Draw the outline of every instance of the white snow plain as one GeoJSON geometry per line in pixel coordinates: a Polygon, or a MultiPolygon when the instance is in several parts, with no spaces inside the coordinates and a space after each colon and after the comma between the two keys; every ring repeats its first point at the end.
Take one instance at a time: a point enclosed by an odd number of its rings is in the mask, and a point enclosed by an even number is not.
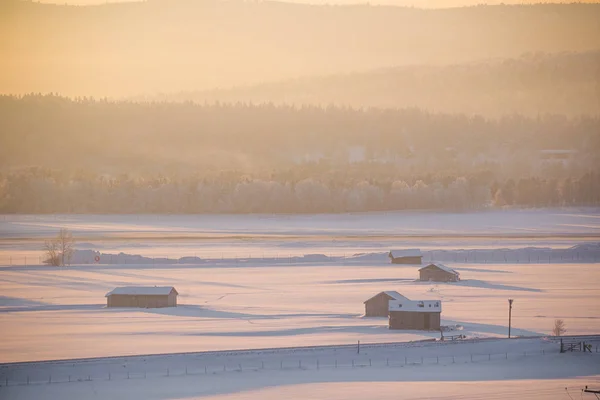
{"type": "Polygon", "coordinates": [[[469,262],[443,261],[461,273],[461,283],[416,283],[418,266],[391,265],[385,257],[349,255],[411,247],[444,250],[447,257],[455,249],[494,249],[536,246],[563,249],[582,243],[597,247],[600,230],[598,209],[567,209],[449,214],[396,213],[308,216],[3,216],[0,220],[0,264],[14,264],[0,268],[0,326],[3,334],[0,355],[0,399],[282,399],[481,399],[549,399],[590,398],[579,391],[585,386],[600,386],[600,353],[558,354],[558,344],[541,338],[505,340],[508,329],[508,299],[513,298],[512,335],[525,337],[549,334],[556,317],[565,320],[569,334],[600,334],[600,267],[593,255],[580,262],[578,251],[549,263],[527,259],[533,263],[500,262],[483,263],[465,255],[469,262]],[[389,331],[386,318],[364,318],[364,301],[382,290],[395,290],[410,298],[443,300],[442,324],[463,326],[462,334],[482,340],[457,343],[417,343],[395,346],[368,346],[364,343],[400,342],[439,338],[439,332],[389,331]],[[61,227],[71,228],[80,240],[78,248],[114,253],[121,251],[153,257],[199,256],[214,259],[198,264],[77,265],[60,269],[32,264],[31,259],[40,257],[40,243],[61,227]],[[107,309],[104,295],[115,287],[126,285],[173,285],[179,292],[179,307],[168,309],[107,309]],[[308,349],[237,352],[246,349],[355,344],[360,340],[364,348],[308,349]],[[109,356],[113,359],[43,363],[38,361],[109,356]],[[172,355],[179,352],[232,350],[226,354],[172,355]],[[123,355],[166,354],[128,358],[123,355]],[[311,254],[347,256],[338,259],[311,254]],[[30,258],[16,267],[18,257],[30,258]],[[310,256],[290,259],[289,254],[310,256]]]}

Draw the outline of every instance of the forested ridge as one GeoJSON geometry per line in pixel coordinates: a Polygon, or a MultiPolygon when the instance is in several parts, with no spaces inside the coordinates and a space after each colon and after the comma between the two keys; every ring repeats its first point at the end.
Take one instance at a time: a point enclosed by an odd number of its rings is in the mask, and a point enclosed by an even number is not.
{"type": "Polygon", "coordinates": [[[585,52],[564,52],[551,54],[532,52],[514,58],[487,60],[460,64],[440,65],[414,65],[380,69],[363,73],[341,74],[292,80],[244,87],[206,91],[191,91],[144,97],[141,99],[206,102],[232,102],[298,104],[351,106],[356,107],[399,108],[414,107],[436,112],[459,113],[496,117],[509,114],[517,114],[535,116],[548,113],[572,116],[591,114],[600,115],[600,50],[585,52]]]}
{"type": "Polygon", "coordinates": [[[54,95],[0,96],[1,167],[0,186],[0,212],[37,213],[74,212],[111,213],[339,212],[411,209],[470,209],[494,206],[600,205],[600,161],[600,117],[594,116],[567,117],[555,115],[532,117],[513,115],[497,118],[425,112],[417,109],[358,109],[333,107],[231,104],[155,103],[119,102],[87,98],[71,99],[54,95]],[[546,159],[544,150],[568,150],[568,160],[546,159]]]}

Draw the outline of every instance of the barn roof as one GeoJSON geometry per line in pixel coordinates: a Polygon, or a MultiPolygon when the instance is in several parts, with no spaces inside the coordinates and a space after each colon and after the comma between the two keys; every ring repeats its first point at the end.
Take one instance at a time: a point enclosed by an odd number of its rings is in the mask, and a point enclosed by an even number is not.
{"type": "Polygon", "coordinates": [[[141,286],[127,286],[125,287],[118,287],[107,293],[105,297],[112,295],[169,295],[173,290],[177,295],[178,293],[175,288],[171,286],[149,286],[145,287],[141,286]]]}
{"type": "Polygon", "coordinates": [[[370,298],[363,303],[365,303],[380,295],[382,293],[384,293],[394,300],[409,300],[396,291],[383,291],[370,298]]]}
{"type": "Polygon", "coordinates": [[[405,249],[403,250],[390,250],[391,254],[395,257],[422,257],[422,254],[420,249],[405,249]]]}
{"type": "Polygon", "coordinates": [[[432,266],[434,266],[442,270],[452,274],[459,275],[460,275],[459,272],[455,271],[455,270],[443,264],[439,263],[431,263],[426,266],[422,268],[419,269],[419,271],[429,267],[432,266]]]}

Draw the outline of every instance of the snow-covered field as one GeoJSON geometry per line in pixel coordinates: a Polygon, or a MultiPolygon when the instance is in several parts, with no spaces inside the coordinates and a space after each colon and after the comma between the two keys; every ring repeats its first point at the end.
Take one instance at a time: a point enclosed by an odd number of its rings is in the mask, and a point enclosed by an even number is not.
{"type": "Polygon", "coordinates": [[[438,338],[440,333],[389,331],[386,318],[363,318],[365,300],[383,290],[395,290],[412,299],[442,299],[442,324],[461,325],[468,338],[505,338],[508,330],[508,299],[513,298],[512,333],[516,336],[548,335],[556,318],[565,320],[569,334],[600,334],[600,264],[595,261],[600,237],[600,216],[596,210],[568,210],[504,211],[458,214],[397,213],[301,216],[0,216],[0,273],[0,363],[95,357],[350,344],[361,341],[363,349],[296,350],[205,355],[163,356],[81,362],[0,366],[0,380],[32,384],[0,387],[0,399],[84,399],[88,398],[143,399],[260,399],[303,398],[329,399],[400,398],[422,399],[495,398],[581,398],[581,386],[600,384],[600,353],[558,354],[557,344],[542,339],[488,340],[456,344],[421,343],[408,346],[370,347],[364,344],[413,341],[438,338]],[[113,254],[123,252],[151,257],[136,264],[126,255],[127,264],[112,263],[80,264],[62,269],[38,265],[41,243],[62,227],[70,228],[78,240],[78,248],[113,254]],[[179,307],[170,309],[106,309],[104,293],[123,285],[173,285],[179,292],[179,307]],[[384,250],[417,247],[427,250],[426,259],[439,257],[461,273],[462,282],[437,284],[416,282],[418,266],[389,265],[384,250]],[[200,256],[203,262],[174,264],[148,262],[152,257],[200,256]],[[544,262],[545,252],[521,249],[532,246],[552,248],[555,255],[544,262]],[[495,249],[512,249],[499,262],[495,249]]]}
{"type": "Polygon", "coordinates": [[[93,265],[56,269],[41,266],[4,268],[0,272],[0,319],[4,340],[0,341],[0,361],[11,361],[210,350],[350,343],[399,341],[438,337],[437,333],[389,331],[386,319],[363,318],[365,300],[383,290],[396,290],[412,299],[441,299],[443,303],[442,323],[463,325],[468,336],[507,336],[507,298],[514,298],[513,335],[549,334],[555,317],[564,319],[571,334],[600,333],[599,292],[600,272],[599,264],[545,264],[519,265],[455,264],[463,279],[460,283],[436,284],[415,282],[418,268],[414,266],[328,263],[272,264],[265,266],[255,263],[241,266],[235,264],[214,266],[93,265]],[[179,307],[168,309],[106,309],[104,295],[115,287],[124,285],[174,285],[180,293],[179,307]]]}

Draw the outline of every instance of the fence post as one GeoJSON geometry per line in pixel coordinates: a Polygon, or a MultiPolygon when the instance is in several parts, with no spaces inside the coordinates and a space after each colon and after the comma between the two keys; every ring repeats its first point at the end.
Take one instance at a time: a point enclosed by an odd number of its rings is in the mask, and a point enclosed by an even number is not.
{"type": "Polygon", "coordinates": [[[241,362],[239,365],[239,370],[242,371],[243,370],[242,367],[241,362]]]}
{"type": "Polygon", "coordinates": [[[130,375],[128,370],[127,373],[127,379],[130,379],[130,375]]]}
{"type": "Polygon", "coordinates": [[[50,384],[51,382],[51,376],[50,374],[48,383],[50,384]]]}
{"type": "Polygon", "coordinates": [[[436,356],[436,363],[439,364],[439,356],[436,356]]]}
{"type": "Polygon", "coordinates": [[[491,361],[491,354],[488,354],[488,361],[491,361]]]}
{"type": "Polygon", "coordinates": [[[371,368],[372,364],[371,359],[369,359],[369,365],[371,368]]]}
{"type": "Polygon", "coordinates": [[[205,374],[207,374],[207,366],[205,366],[205,374]]]}
{"type": "Polygon", "coordinates": [[[389,358],[386,358],[386,366],[390,367],[389,366],[389,358]]]}
{"type": "Polygon", "coordinates": [[[264,361],[261,361],[261,369],[264,369],[264,361]]]}
{"type": "Polygon", "coordinates": [[[337,370],[337,359],[335,359],[335,367],[337,370]]]}
{"type": "Polygon", "coordinates": [[[456,357],[452,356],[452,363],[455,363],[455,358],[456,357]]]}
{"type": "Polygon", "coordinates": [[[108,375],[108,379],[110,382],[111,378],[111,375],[109,371],[108,375]]]}
{"type": "Polygon", "coordinates": [[[504,358],[508,359],[508,353],[505,353],[505,354],[506,357],[504,358]]]}
{"type": "Polygon", "coordinates": [[[470,355],[471,361],[472,363],[473,361],[473,355],[472,354],[470,355]]]}
{"type": "Polygon", "coordinates": [[[146,375],[146,371],[144,371],[144,378],[145,380],[147,376],[146,375]]]}
{"type": "Polygon", "coordinates": [[[354,359],[352,359],[352,365],[353,369],[355,365],[354,363],[354,359]]]}
{"type": "Polygon", "coordinates": [[[282,371],[283,367],[283,361],[280,361],[280,368],[282,371]]]}
{"type": "Polygon", "coordinates": [[[68,378],[68,382],[71,382],[71,377],[69,374],[68,378]]]}
{"type": "Polygon", "coordinates": [[[301,362],[301,360],[299,360],[298,365],[299,365],[299,369],[303,368],[302,367],[301,362]]]}
{"type": "Polygon", "coordinates": [[[29,385],[30,381],[30,379],[28,375],[27,377],[27,385],[29,385]]]}
{"type": "Polygon", "coordinates": [[[316,367],[317,365],[317,370],[321,369],[320,368],[319,364],[319,360],[317,358],[316,367]]]}
{"type": "Polygon", "coordinates": [[[186,365],[185,370],[185,375],[188,375],[188,369],[186,365]]]}

